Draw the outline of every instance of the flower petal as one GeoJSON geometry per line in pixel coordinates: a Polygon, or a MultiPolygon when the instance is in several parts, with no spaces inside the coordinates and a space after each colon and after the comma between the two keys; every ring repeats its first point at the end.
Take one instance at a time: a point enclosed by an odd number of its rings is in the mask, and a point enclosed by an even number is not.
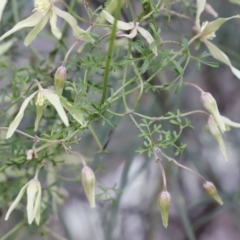
{"type": "Polygon", "coordinates": [[[12,34],[13,33],[23,28],[30,27],[32,27],[38,24],[41,20],[43,16],[43,13],[41,12],[36,12],[34,13],[29,17],[18,23],[10,30],[4,34],[0,37],[0,41],[1,41],[5,38],[12,34]]]}
{"type": "Polygon", "coordinates": [[[218,47],[211,43],[210,41],[204,40],[204,42],[209,50],[212,56],[216,59],[224,63],[230,67],[232,72],[236,77],[240,79],[240,71],[234,67],[232,65],[229,59],[225,53],[221,51],[218,47]]]}
{"type": "Polygon", "coordinates": [[[16,130],[24,115],[24,112],[31,99],[35,96],[37,92],[34,92],[34,93],[30,95],[30,96],[26,98],[22,104],[18,113],[14,120],[12,121],[9,127],[7,132],[6,139],[10,138],[14,132],[16,130]]]}
{"type": "Polygon", "coordinates": [[[43,113],[44,106],[36,106],[36,110],[37,110],[35,122],[34,129],[34,131],[37,131],[38,129],[39,124],[42,117],[43,113]]]}
{"type": "Polygon", "coordinates": [[[55,12],[53,10],[51,14],[52,14],[52,15],[50,19],[50,23],[51,29],[52,34],[58,39],[60,39],[62,36],[62,34],[60,30],[57,26],[57,16],[55,12]]]}
{"type": "Polygon", "coordinates": [[[41,211],[41,194],[42,192],[40,182],[38,185],[38,190],[37,195],[35,201],[35,203],[33,211],[33,215],[35,219],[37,225],[39,225],[40,221],[41,214],[40,209],[41,211]]]}
{"type": "Polygon", "coordinates": [[[4,43],[0,45],[0,55],[2,55],[11,48],[11,47],[15,41],[18,41],[16,40],[18,39],[14,38],[6,42],[4,42],[4,43]]]}
{"type": "Polygon", "coordinates": [[[24,41],[24,45],[27,46],[34,40],[40,31],[44,28],[48,21],[50,16],[50,12],[47,12],[43,17],[41,21],[37,24],[27,36],[24,41]]]}
{"type": "Polygon", "coordinates": [[[93,43],[94,41],[94,39],[84,30],[79,27],[77,22],[75,18],[73,16],[66,12],[56,7],[53,7],[53,11],[60,17],[64,19],[71,27],[73,31],[73,35],[78,38],[81,37],[84,41],[93,43]]]}
{"type": "Polygon", "coordinates": [[[0,22],[1,20],[3,11],[8,1],[9,0],[1,0],[0,9],[0,22]]]}
{"type": "MultiPolygon", "coordinates": [[[[143,28],[139,26],[137,26],[137,29],[140,33],[147,41],[150,45],[154,42],[154,40],[152,36],[148,31],[143,28]]],[[[158,55],[157,48],[155,45],[152,49],[153,53],[157,56],[158,55]]]]}
{"type": "Polygon", "coordinates": [[[240,0],[229,0],[229,2],[234,3],[240,5],[240,0]]]}
{"type": "Polygon", "coordinates": [[[230,127],[240,128],[240,123],[235,122],[224,116],[221,116],[221,118],[227,129],[230,130],[230,127]]]}
{"type": "Polygon", "coordinates": [[[202,37],[206,36],[217,31],[221,26],[223,24],[227,21],[234,18],[240,18],[240,15],[236,15],[228,18],[219,18],[211,22],[209,22],[203,30],[201,34],[202,37]]]}
{"type": "Polygon", "coordinates": [[[63,106],[69,113],[80,125],[85,126],[87,125],[87,122],[85,121],[84,112],[74,106],[66,99],[62,97],[61,98],[61,102],[63,106]]]}
{"type": "Polygon", "coordinates": [[[65,125],[65,126],[69,126],[69,123],[68,118],[65,111],[64,111],[63,107],[61,103],[58,95],[47,89],[43,89],[39,91],[41,91],[41,92],[54,107],[58,113],[58,114],[65,125]]]}
{"type": "Polygon", "coordinates": [[[24,194],[29,183],[29,182],[23,186],[20,191],[18,195],[8,210],[6,214],[5,219],[7,221],[11,213],[15,208],[20,201],[23,196],[23,194],[24,194]]]}
{"type": "Polygon", "coordinates": [[[200,28],[200,19],[201,13],[202,13],[204,9],[206,4],[206,0],[197,0],[197,10],[195,23],[198,28],[200,28]]]}
{"type": "MultiPolygon", "coordinates": [[[[130,30],[134,28],[134,24],[132,23],[128,23],[118,20],[117,21],[117,29],[124,30],[130,30]]],[[[114,18],[113,16],[106,11],[104,10],[102,10],[102,13],[105,18],[109,23],[113,24],[115,19],[114,18]]]]}

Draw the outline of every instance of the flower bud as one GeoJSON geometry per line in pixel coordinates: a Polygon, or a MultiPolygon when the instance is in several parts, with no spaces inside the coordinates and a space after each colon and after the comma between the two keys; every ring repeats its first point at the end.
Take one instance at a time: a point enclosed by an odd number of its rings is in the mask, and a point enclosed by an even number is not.
{"type": "Polygon", "coordinates": [[[171,201],[171,197],[169,193],[170,192],[164,191],[160,193],[158,197],[158,204],[161,214],[163,225],[166,229],[168,225],[169,211],[171,201]]]}
{"type": "Polygon", "coordinates": [[[57,91],[58,92],[61,94],[62,94],[63,89],[65,81],[66,81],[66,68],[62,66],[60,66],[57,70],[54,76],[54,80],[55,88],[57,91]]]}
{"type": "Polygon", "coordinates": [[[216,123],[214,118],[211,115],[208,120],[208,125],[210,132],[212,135],[216,140],[219,146],[221,153],[222,153],[225,160],[226,161],[228,161],[225,145],[220,131],[216,123]]]}
{"type": "Polygon", "coordinates": [[[89,202],[91,208],[94,208],[95,206],[95,177],[94,173],[91,168],[87,167],[89,166],[84,166],[82,170],[82,182],[84,189],[86,195],[89,202]]]}
{"type": "Polygon", "coordinates": [[[36,219],[36,223],[39,224],[40,218],[40,214],[41,196],[41,185],[38,179],[36,178],[35,178],[30,181],[29,182],[27,189],[27,207],[28,223],[30,224],[32,223],[34,219],[36,219]]]}
{"type": "Polygon", "coordinates": [[[204,107],[214,118],[218,126],[222,133],[223,132],[225,131],[225,126],[222,120],[218,109],[217,104],[215,100],[211,94],[212,93],[204,92],[201,95],[201,100],[204,107]]]}
{"type": "Polygon", "coordinates": [[[218,204],[223,205],[223,202],[221,198],[218,194],[217,190],[215,186],[212,182],[207,181],[207,183],[206,181],[203,185],[203,188],[207,195],[208,195],[214,199],[218,204]]]}

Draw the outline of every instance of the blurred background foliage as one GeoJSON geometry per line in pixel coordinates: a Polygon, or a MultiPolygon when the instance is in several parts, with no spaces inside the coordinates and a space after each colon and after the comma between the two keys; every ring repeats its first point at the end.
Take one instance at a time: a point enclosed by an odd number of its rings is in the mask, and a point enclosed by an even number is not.
{"type": "MultiPolygon", "coordinates": [[[[0,208],[1,220],[0,239],[19,240],[23,239],[114,240],[148,240],[212,240],[239,239],[240,233],[239,187],[240,177],[239,145],[240,141],[239,130],[233,130],[224,134],[224,138],[230,162],[224,162],[216,143],[210,134],[204,127],[206,123],[206,117],[198,114],[188,117],[193,127],[184,128],[180,137],[175,144],[185,143],[187,147],[175,158],[180,163],[193,169],[215,184],[224,202],[224,206],[219,206],[203,193],[200,180],[195,176],[163,160],[168,184],[168,190],[172,196],[172,203],[169,219],[169,226],[166,230],[162,225],[160,213],[156,201],[162,187],[162,179],[160,170],[155,163],[155,159],[146,152],[139,154],[135,151],[144,146],[143,139],[138,137],[140,133],[127,114],[123,117],[113,116],[104,110],[91,113],[91,125],[99,139],[101,146],[107,145],[106,152],[99,152],[99,144],[88,129],[83,129],[79,137],[81,141],[74,140],[72,144],[73,149],[80,152],[95,171],[97,178],[97,209],[90,209],[82,188],[79,161],[72,155],[65,154],[61,147],[48,148],[40,158],[26,162],[26,151],[32,148],[32,142],[17,134],[7,141],[2,138],[0,148],[2,159],[0,169],[0,208]],[[8,222],[3,221],[9,204],[14,198],[22,186],[33,177],[35,166],[46,158],[51,163],[46,171],[42,171],[42,186],[45,192],[43,201],[44,207],[41,226],[27,225],[25,218],[25,198],[8,222]]],[[[49,29],[43,31],[29,48],[22,45],[27,30],[20,31],[14,35],[16,41],[8,52],[0,57],[1,99],[1,109],[0,116],[1,126],[8,126],[16,113],[22,101],[22,95],[33,78],[37,79],[47,86],[52,86],[54,73],[74,40],[66,24],[62,22],[64,39],[58,41],[49,34],[49,29]]],[[[191,60],[184,72],[183,81],[192,82],[200,86],[204,91],[212,93],[218,104],[220,114],[240,123],[240,81],[231,74],[230,68],[220,63],[218,69],[202,64],[198,71],[195,60],[191,60]]],[[[92,52],[92,46],[88,45],[72,54],[68,64],[68,87],[63,94],[70,97],[71,87],[76,87],[78,102],[85,109],[88,104],[96,104],[100,100],[97,96],[102,90],[101,81],[106,59],[106,41],[92,52]],[[87,88],[82,82],[86,68],[88,71],[87,88]],[[87,93],[89,102],[84,102],[84,97],[87,93]]],[[[142,97],[138,105],[137,112],[148,116],[159,117],[169,112],[186,112],[198,109],[203,110],[199,92],[188,86],[182,86],[177,92],[175,87],[162,90],[152,89],[152,85],[167,84],[175,75],[170,71],[162,71],[153,78],[148,90],[142,97]]],[[[187,19],[165,12],[161,12],[155,16],[156,29],[161,28],[161,39],[182,42],[183,38],[191,39],[193,23],[187,19]]],[[[229,57],[234,65],[239,69],[240,35],[239,20],[232,20],[221,27],[214,41],[229,57]]],[[[10,0],[7,5],[0,23],[0,36],[17,22],[27,16],[32,9],[32,4],[26,4],[25,0],[10,0]]],[[[115,89],[119,88],[124,66],[123,57],[126,51],[128,40],[121,38],[115,40],[115,50],[109,78],[110,88],[115,89]]],[[[232,4],[225,0],[208,1],[222,18],[239,14],[240,6],[232,4]]],[[[188,16],[194,20],[196,9],[195,0],[181,0],[172,6],[171,10],[188,16]]],[[[57,132],[60,125],[54,124],[56,114],[48,109],[44,116],[44,123],[37,135],[47,132],[57,132]]],[[[34,105],[27,109],[24,120],[20,126],[21,130],[32,131],[35,114],[34,105]]],[[[87,18],[83,1],[69,0],[68,5],[81,16],[87,18]]],[[[148,79],[152,74],[151,66],[157,66],[158,59],[145,66],[143,61],[138,61],[144,79],[148,79]]],[[[123,7],[121,11],[121,19],[127,22],[132,20],[127,8],[123,7]]],[[[89,0],[89,6],[94,10],[105,3],[101,0],[89,0]]],[[[116,112],[122,113],[126,110],[120,100],[111,108],[116,112]]],[[[141,1],[132,1],[136,16],[142,11],[141,1]]],[[[207,49],[202,45],[198,52],[191,46],[190,50],[193,56],[198,56],[207,49]]],[[[134,104],[138,94],[134,92],[127,97],[129,106],[134,104]]],[[[163,129],[179,131],[174,124],[163,122],[163,129]]],[[[137,36],[131,43],[133,48],[138,48],[142,43],[137,36]]],[[[170,44],[165,50],[179,50],[178,44],[170,44]]],[[[175,148],[167,148],[167,155],[174,157],[175,148]]],[[[212,16],[204,13],[202,19],[213,20],[212,16]]],[[[134,57],[141,58],[141,52],[136,51],[134,57]]],[[[106,31],[99,28],[98,35],[106,31]]],[[[141,123],[141,118],[136,117],[137,121],[141,123]]],[[[81,24],[82,29],[89,26],[81,24]]],[[[210,57],[207,61],[214,62],[210,57]]],[[[145,27],[149,27],[147,21],[145,27]]]]}

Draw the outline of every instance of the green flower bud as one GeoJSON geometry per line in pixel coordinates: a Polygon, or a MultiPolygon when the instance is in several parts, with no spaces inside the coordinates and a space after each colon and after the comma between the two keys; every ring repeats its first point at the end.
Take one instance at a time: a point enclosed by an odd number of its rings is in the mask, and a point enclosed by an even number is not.
{"type": "Polygon", "coordinates": [[[223,205],[223,202],[221,198],[218,194],[217,190],[215,186],[212,182],[207,181],[207,183],[206,181],[203,185],[203,189],[206,193],[208,195],[214,199],[218,204],[223,205]]]}
{"type": "Polygon", "coordinates": [[[169,214],[169,210],[171,202],[171,197],[169,192],[165,191],[164,191],[160,193],[158,197],[158,204],[161,214],[163,225],[166,229],[168,225],[169,214]]]}
{"type": "Polygon", "coordinates": [[[62,66],[60,66],[57,70],[54,77],[54,82],[56,91],[60,93],[58,94],[62,94],[63,88],[64,88],[64,84],[66,80],[66,68],[62,66]]]}
{"type": "Polygon", "coordinates": [[[201,100],[204,107],[214,118],[218,126],[222,133],[223,132],[227,129],[225,129],[225,124],[223,122],[218,109],[217,104],[215,100],[211,94],[212,93],[204,92],[201,95],[201,100]]]}
{"type": "Polygon", "coordinates": [[[225,161],[229,161],[228,160],[227,154],[224,142],[220,131],[216,123],[214,118],[211,115],[208,120],[208,125],[210,132],[212,135],[216,140],[219,146],[221,153],[222,153],[225,160],[225,161]]]}
{"type": "Polygon", "coordinates": [[[86,195],[89,202],[91,208],[94,208],[95,206],[95,177],[94,173],[91,168],[87,167],[89,166],[84,166],[82,170],[82,182],[84,189],[86,195]]]}

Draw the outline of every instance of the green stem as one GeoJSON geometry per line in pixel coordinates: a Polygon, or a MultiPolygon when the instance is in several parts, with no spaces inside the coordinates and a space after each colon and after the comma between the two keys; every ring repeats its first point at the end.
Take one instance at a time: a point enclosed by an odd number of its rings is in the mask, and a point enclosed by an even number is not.
{"type": "Polygon", "coordinates": [[[114,44],[116,30],[117,24],[117,20],[119,19],[121,6],[121,1],[118,1],[118,3],[116,7],[116,11],[115,18],[113,25],[111,34],[110,39],[107,56],[107,59],[104,73],[103,82],[103,90],[100,104],[102,105],[105,101],[107,92],[108,81],[109,75],[110,66],[112,57],[112,53],[114,44]]]}
{"type": "Polygon", "coordinates": [[[22,221],[21,221],[16,225],[9,231],[3,236],[0,238],[0,240],[4,240],[9,239],[7,238],[11,235],[16,231],[22,226],[24,222],[22,221]]]}
{"type": "Polygon", "coordinates": [[[101,152],[103,149],[103,147],[99,139],[91,125],[90,123],[88,127],[90,131],[93,136],[93,137],[97,144],[101,152]]]}

